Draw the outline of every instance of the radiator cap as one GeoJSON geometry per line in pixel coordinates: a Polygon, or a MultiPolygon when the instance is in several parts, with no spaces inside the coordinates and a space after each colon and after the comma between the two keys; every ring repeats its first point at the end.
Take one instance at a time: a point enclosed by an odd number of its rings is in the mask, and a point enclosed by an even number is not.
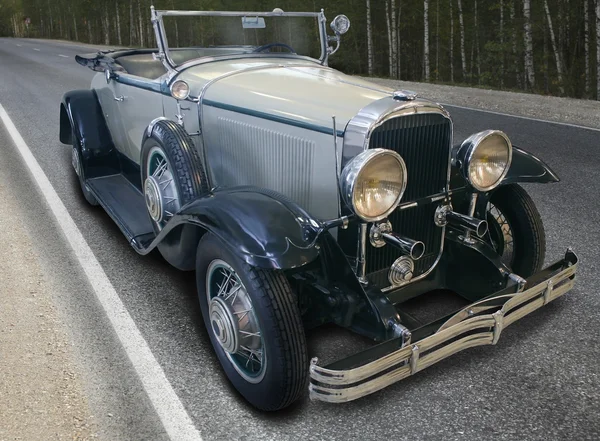
{"type": "Polygon", "coordinates": [[[393,98],[394,100],[403,101],[412,101],[416,99],[418,95],[416,92],[405,90],[400,90],[393,92],[393,98]]]}

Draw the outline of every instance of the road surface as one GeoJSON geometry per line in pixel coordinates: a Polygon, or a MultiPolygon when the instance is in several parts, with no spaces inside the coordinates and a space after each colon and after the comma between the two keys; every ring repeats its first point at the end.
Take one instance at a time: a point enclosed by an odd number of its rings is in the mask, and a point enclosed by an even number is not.
{"type": "MultiPolygon", "coordinates": [[[[473,349],[460,353],[406,380],[356,402],[337,406],[309,402],[307,398],[283,412],[265,415],[250,408],[229,385],[218,364],[201,321],[193,274],[175,271],[155,255],[144,257],[137,255],[102,209],[88,206],[79,191],[71,165],[70,148],[58,142],[58,110],[62,95],[68,90],[88,88],[93,72],[75,63],[74,54],[91,50],[73,44],[0,38],[0,102],[82,234],[164,375],[165,379],[203,439],[283,440],[294,439],[390,439],[431,440],[510,439],[531,440],[600,438],[600,299],[598,285],[600,270],[600,131],[451,107],[457,142],[474,132],[490,128],[505,130],[516,144],[543,158],[563,180],[557,185],[527,185],[544,219],[548,241],[547,264],[561,257],[568,245],[574,248],[581,259],[578,282],[574,291],[507,329],[497,346],[473,349]]],[[[70,339],[83,391],[101,439],[169,439],[169,434],[145,385],[132,362],[94,290],[22,160],[5,126],[0,123],[0,163],[5,187],[20,203],[20,219],[36,250],[44,271],[51,276],[51,299],[70,339]]],[[[330,362],[364,344],[360,339],[334,327],[309,335],[310,353],[330,362]]]]}

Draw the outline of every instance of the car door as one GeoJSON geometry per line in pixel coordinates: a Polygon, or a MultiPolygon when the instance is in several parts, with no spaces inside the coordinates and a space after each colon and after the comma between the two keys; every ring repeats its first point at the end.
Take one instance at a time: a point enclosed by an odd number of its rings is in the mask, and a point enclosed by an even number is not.
{"type": "Polygon", "coordinates": [[[152,121],[158,117],[163,116],[162,96],[160,92],[156,91],[158,83],[137,77],[120,75],[127,81],[131,77],[135,78],[135,85],[118,82],[114,82],[114,90],[118,111],[124,128],[123,133],[123,143],[127,145],[126,154],[136,164],[140,163],[141,146],[143,138],[144,132],[152,121]]]}
{"type": "Polygon", "coordinates": [[[125,136],[125,128],[120,113],[120,109],[118,105],[117,95],[115,95],[114,80],[107,84],[103,81],[101,87],[95,87],[96,93],[102,109],[107,126],[111,135],[112,140],[117,150],[124,154],[128,154],[129,148],[129,144],[125,136]]]}

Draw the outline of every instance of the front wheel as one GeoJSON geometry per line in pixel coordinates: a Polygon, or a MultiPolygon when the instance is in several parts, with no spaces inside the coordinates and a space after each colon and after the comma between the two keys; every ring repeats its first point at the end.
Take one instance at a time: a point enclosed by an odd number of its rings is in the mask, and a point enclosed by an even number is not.
{"type": "Polygon", "coordinates": [[[199,300],[205,324],[217,356],[229,379],[246,400],[261,410],[274,411],[286,407],[299,398],[307,386],[309,366],[305,336],[297,301],[284,275],[280,271],[258,269],[250,266],[228,250],[223,242],[211,233],[206,233],[198,245],[196,273],[199,300]]]}
{"type": "Polygon", "coordinates": [[[489,238],[492,245],[501,256],[503,262],[515,273],[522,277],[526,278],[539,271],[542,267],[544,262],[546,245],[544,228],[541,217],[532,199],[524,189],[515,183],[498,188],[491,196],[487,210],[487,219],[489,227],[489,238]]]}

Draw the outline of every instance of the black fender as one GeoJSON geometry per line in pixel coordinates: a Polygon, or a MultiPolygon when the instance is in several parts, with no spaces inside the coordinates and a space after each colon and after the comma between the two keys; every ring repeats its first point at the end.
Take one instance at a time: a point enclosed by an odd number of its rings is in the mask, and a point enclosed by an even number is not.
{"type": "Polygon", "coordinates": [[[73,144],[72,135],[73,131],[77,138],[81,149],[82,157],[86,160],[94,157],[105,156],[114,151],[114,145],[95,91],[93,90],[74,90],[64,94],[60,109],[60,127],[59,138],[62,143],[67,144],[73,144]]]}
{"type": "Polygon", "coordinates": [[[191,269],[195,267],[195,254],[197,242],[204,232],[209,231],[218,236],[232,251],[252,266],[263,268],[287,270],[301,267],[317,259],[320,248],[318,241],[319,235],[323,230],[322,224],[295,203],[284,196],[269,190],[252,187],[234,187],[225,189],[216,190],[186,205],[177,213],[148,247],[137,251],[145,255],[161,243],[161,253],[166,253],[180,264],[177,267],[191,269]]]}
{"type": "Polygon", "coordinates": [[[523,182],[550,183],[560,182],[560,180],[554,171],[540,159],[532,154],[517,147],[513,147],[512,160],[511,167],[500,185],[506,185],[514,183],[523,182]]]}

